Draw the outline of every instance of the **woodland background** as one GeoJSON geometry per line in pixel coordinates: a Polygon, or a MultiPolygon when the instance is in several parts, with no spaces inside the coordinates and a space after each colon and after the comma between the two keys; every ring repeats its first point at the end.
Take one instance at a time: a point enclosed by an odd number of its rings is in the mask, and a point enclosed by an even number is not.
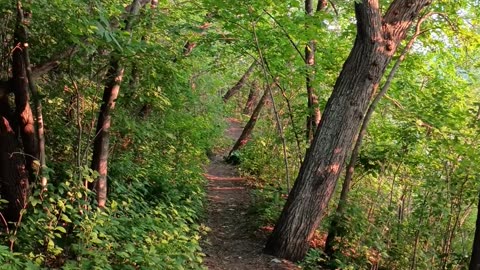
{"type": "MultiPolygon", "coordinates": [[[[198,242],[208,230],[202,223],[205,198],[205,180],[202,174],[210,153],[220,148],[231,148],[230,142],[223,139],[224,117],[233,116],[248,122],[253,112],[256,122],[247,140],[239,141],[228,158],[238,164],[242,174],[252,179],[254,205],[250,214],[257,216],[255,227],[273,226],[278,219],[332,91],[357,34],[354,6],[363,1],[243,1],[219,0],[185,1],[114,1],[33,0],[0,2],[0,121],[0,181],[1,227],[0,264],[3,269],[202,269],[202,251],[198,242]]],[[[437,0],[422,10],[396,51],[380,83],[377,95],[385,84],[388,91],[376,104],[356,160],[350,163],[356,170],[347,186],[348,200],[341,195],[342,185],[338,184],[309,251],[300,263],[306,269],[315,269],[320,265],[334,269],[467,269],[472,252],[479,195],[479,131],[480,123],[479,82],[480,2],[437,0]],[[323,251],[326,233],[336,232],[329,250],[323,251]],[[344,199],[338,211],[340,196],[344,199]]],[[[386,12],[391,1],[380,1],[379,11],[386,12]]]]}

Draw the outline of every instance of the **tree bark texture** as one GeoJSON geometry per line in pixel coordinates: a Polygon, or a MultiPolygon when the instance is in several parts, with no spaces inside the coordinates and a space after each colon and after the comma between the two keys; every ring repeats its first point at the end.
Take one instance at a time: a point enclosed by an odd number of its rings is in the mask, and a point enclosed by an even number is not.
{"type": "MultiPolygon", "coordinates": [[[[93,184],[93,189],[96,193],[98,206],[101,208],[105,207],[107,198],[107,185],[109,140],[111,123],[111,111],[114,109],[116,100],[117,100],[124,72],[124,68],[120,64],[118,57],[112,56],[107,74],[107,81],[105,86],[100,110],[97,122],[96,131],[96,135],[94,139],[91,168],[99,173],[99,176],[93,184]]],[[[127,7],[128,15],[124,31],[131,32],[134,17],[139,13],[141,7],[149,1],[141,0],[134,0],[131,5],[127,7]]]]}
{"type": "MultiPolygon", "coordinates": [[[[21,23],[17,30],[20,36],[24,39],[22,46],[23,63],[24,65],[26,78],[28,83],[28,88],[29,88],[33,98],[35,118],[34,134],[34,138],[37,142],[35,152],[38,158],[40,167],[38,170],[37,175],[40,176],[40,183],[43,188],[45,188],[47,184],[47,180],[45,171],[46,169],[45,141],[43,120],[42,107],[40,96],[35,84],[31,64],[30,65],[29,47],[27,41],[28,36],[27,33],[27,29],[21,23]]],[[[23,21],[23,11],[20,0],[17,5],[17,9],[19,21],[23,21]]]]}
{"type": "Polygon", "coordinates": [[[258,99],[258,94],[259,91],[257,82],[252,82],[252,83],[247,101],[243,111],[243,113],[248,115],[252,113],[253,110],[258,99]]]}
{"type": "Polygon", "coordinates": [[[29,102],[29,98],[28,89],[29,85],[24,58],[24,50],[26,42],[26,36],[23,24],[23,12],[20,5],[17,8],[17,23],[14,37],[15,47],[12,54],[12,75],[13,91],[15,95],[15,109],[21,137],[23,145],[23,149],[25,153],[26,167],[32,178],[37,172],[33,165],[33,161],[38,158],[38,153],[37,142],[35,136],[34,120],[32,111],[29,102]]]}
{"type": "Polygon", "coordinates": [[[16,135],[10,122],[5,115],[0,115],[0,192],[1,198],[9,201],[5,208],[0,209],[2,214],[7,221],[14,222],[19,219],[20,211],[26,206],[29,190],[29,184],[28,173],[25,167],[25,160],[23,156],[17,152],[19,151],[16,135]]]}
{"type": "Polygon", "coordinates": [[[241,88],[245,85],[249,77],[250,77],[254,70],[256,65],[256,61],[254,61],[250,66],[248,69],[236,84],[225,93],[223,97],[223,101],[226,102],[237,93],[238,93],[241,88]]]}
{"type": "Polygon", "coordinates": [[[327,235],[325,246],[325,253],[331,257],[334,251],[333,249],[338,230],[337,230],[340,220],[339,220],[344,211],[345,207],[348,202],[348,197],[352,180],[355,170],[355,165],[357,161],[363,141],[363,139],[366,134],[369,123],[378,104],[383,97],[387,92],[395,75],[404,59],[406,55],[413,45],[416,39],[421,33],[420,26],[426,18],[426,15],[418,20],[415,33],[403,50],[393,66],[380,92],[375,97],[371,104],[369,106],[364,118],[348,163],[346,170],[345,178],[343,184],[338,205],[327,235]]]}
{"type": "Polygon", "coordinates": [[[244,128],[241,135],[240,136],[229,153],[229,156],[231,156],[233,152],[238,150],[245,146],[250,139],[251,135],[252,132],[258,119],[260,113],[262,109],[270,97],[268,88],[266,88],[260,100],[252,114],[248,122],[244,128]]]}
{"type": "Polygon", "coordinates": [[[396,0],[392,2],[386,13],[382,18],[379,8],[378,0],[364,0],[359,3],[355,3],[355,12],[357,20],[357,33],[354,45],[335,84],[332,94],[328,101],[321,121],[311,146],[308,150],[296,181],[274,230],[267,242],[265,249],[266,253],[296,261],[301,260],[305,256],[309,246],[309,242],[320,223],[323,214],[331,197],[344,164],[347,153],[351,150],[351,146],[356,135],[373,92],[376,88],[399,43],[405,38],[406,31],[422,9],[429,4],[430,0],[396,0]]]}
{"type": "Polygon", "coordinates": [[[99,173],[99,176],[96,180],[93,188],[97,195],[97,200],[99,207],[105,207],[107,196],[107,184],[108,162],[109,139],[110,135],[111,119],[111,111],[114,109],[116,100],[118,97],[121,82],[122,82],[124,70],[119,64],[118,60],[112,60],[107,75],[107,83],[105,87],[101,106],[96,128],[96,135],[94,140],[92,160],[92,164],[91,168],[99,173]]]}

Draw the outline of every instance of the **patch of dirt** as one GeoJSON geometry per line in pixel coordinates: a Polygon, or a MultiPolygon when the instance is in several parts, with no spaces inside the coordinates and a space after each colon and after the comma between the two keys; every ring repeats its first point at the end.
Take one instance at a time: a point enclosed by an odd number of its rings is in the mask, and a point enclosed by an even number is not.
{"type": "MultiPolygon", "coordinates": [[[[207,219],[206,224],[211,230],[201,245],[206,255],[204,265],[212,270],[245,270],[249,269],[262,270],[291,270],[299,268],[289,261],[279,259],[262,253],[265,237],[259,237],[259,233],[255,231],[251,225],[255,217],[247,215],[251,202],[250,193],[244,178],[240,177],[235,167],[224,162],[224,156],[227,150],[215,154],[204,176],[208,179],[208,196],[207,219]]],[[[225,135],[235,141],[240,136],[243,129],[242,125],[237,119],[227,119],[229,128],[225,131],[225,135]]]]}

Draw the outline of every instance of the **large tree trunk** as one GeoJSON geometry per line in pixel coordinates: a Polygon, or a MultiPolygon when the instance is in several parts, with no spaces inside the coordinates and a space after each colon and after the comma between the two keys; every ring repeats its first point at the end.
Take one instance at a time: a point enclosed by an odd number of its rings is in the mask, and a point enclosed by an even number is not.
{"type": "Polygon", "coordinates": [[[248,122],[244,128],[241,135],[240,136],[229,153],[229,156],[231,156],[233,152],[238,150],[245,146],[249,140],[256,123],[259,115],[262,109],[267,101],[269,97],[269,88],[267,87],[264,92],[254,111],[251,116],[248,122]]]}
{"type": "Polygon", "coordinates": [[[223,97],[223,101],[226,102],[233,96],[243,87],[254,70],[256,65],[256,61],[254,61],[250,66],[249,68],[235,85],[226,92],[223,97]]]}
{"type": "MultiPolygon", "coordinates": [[[[19,218],[20,212],[25,206],[27,202],[29,187],[28,173],[25,167],[25,160],[23,156],[14,152],[19,152],[16,135],[6,115],[2,112],[0,115],[0,197],[8,201],[8,203],[5,208],[1,209],[1,213],[7,221],[16,222],[19,218]]],[[[4,99],[0,104],[1,107],[5,105],[4,99]]]]}
{"type": "Polygon", "coordinates": [[[364,118],[348,164],[346,170],[345,178],[343,183],[339,201],[329,229],[325,244],[325,253],[331,257],[333,255],[334,251],[335,238],[337,237],[338,227],[340,219],[343,214],[346,204],[347,206],[349,192],[355,169],[355,165],[357,161],[363,141],[365,135],[371,118],[379,102],[387,92],[395,75],[404,59],[406,55],[413,45],[416,39],[421,33],[420,26],[429,14],[426,15],[418,20],[415,33],[401,53],[390,72],[380,92],[376,96],[368,108],[364,118]]]}
{"type": "MultiPolygon", "coordinates": [[[[94,142],[91,168],[100,174],[93,184],[93,189],[96,193],[98,206],[101,208],[105,207],[107,196],[107,181],[108,165],[109,143],[109,139],[111,123],[111,111],[114,109],[116,100],[117,100],[124,72],[124,68],[121,66],[118,57],[112,56],[107,74],[107,80],[104,91],[96,128],[96,134],[94,142]]],[[[130,32],[132,25],[132,21],[135,15],[137,15],[140,9],[147,1],[134,0],[131,5],[126,8],[129,13],[126,22],[125,31],[130,32]]]]}
{"type": "Polygon", "coordinates": [[[407,30],[420,11],[431,1],[419,0],[414,1],[400,0],[394,0],[383,18],[380,12],[378,0],[364,0],[360,3],[355,3],[355,10],[357,21],[357,33],[353,49],[347,59],[337,80],[332,94],[326,106],[324,115],[316,132],[312,145],[308,150],[296,181],[274,230],[267,242],[264,252],[280,257],[296,261],[301,260],[308,250],[308,244],[319,224],[336,185],[337,181],[345,162],[346,154],[350,151],[354,138],[357,133],[369,101],[394,53],[398,45],[404,38],[407,30]]]}

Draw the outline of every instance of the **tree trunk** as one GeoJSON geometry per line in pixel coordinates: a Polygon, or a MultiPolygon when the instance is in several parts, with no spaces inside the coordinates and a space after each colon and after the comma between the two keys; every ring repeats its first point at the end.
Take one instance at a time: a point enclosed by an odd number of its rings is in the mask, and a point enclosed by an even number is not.
{"type": "Polygon", "coordinates": [[[332,195],[342,168],[345,162],[346,154],[350,151],[354,138],[357,133],[372,93],[376,88],[399,43],[404,39],[407,30],[420,11],[431,1],[419,0],[414,1],[394,0],[383,18],[380,12],[378,0],[364,0],[360,3],[355,3],[355,10],[357,21],[357,34],[353,48],[338,78],[311,146],[308,150],[296,181],[274,230],[267,242],[265,249],[266,253],[296,261],[303,259],[308,249],[308,244],[320,222],[323,214],[332,195]]]}
{"type": "MultiPolygon", "coordinates": [[[[321,113],[318,107],[318,99],[314,93],[314,88],[312,83],[314,78],[314,71],[315,59],[316,41],[312,40],[307,43],[305,47],[305,59],[306,71],[305,75],[307,94],[307,109],[308,111],[306,127],[306,138],[308,142],[311,142],[316,129],[320,121],[320,117],[321,113]]],[[[305,11],[307,16],[313,16],[314,12],[313,7],[313,0],[305,0],[305,11]]],[[[317,12],[323,10],[326,6],[326,0],[320,0],[317,6],[317,12]]],[[[305,26],[308,28],[308,25],[305,26]]]]}
{"type": "Polygon", "coordinates": [[[249,68],[235,85],[227,91],[223,97],[223,101],[226,102],[233,96],[243,87],[250,76],[253,72],[256,65],[256,61],[254,61],[250,66],[249,68]]]}
{"type": "Polygon", "coordinates": [[[26,206],[29,190],[29,186],[28,173],[25,167],[25,160],[23,156],[14,152],[19,152],[16,135],[9,121],[5,115],[0,115],[0,197],[8,201],[6,207],[1,209],[1,213],[7,221],[14,222],[19,220],[20,212],[26,206]]]}
{"type": "Polygon", "coordinates": [[[334,241],[337,235],[339,219],[343,213],[348,200],[348,195],[356,164],[362,143],[372,116],[379,102],[387,92],[395,75],[409,50],[410,50],[417,37],[421,34],[420,27],[421,24],[426,17],[425,15],[424,17],[418,20],[415,33],[403,50],[398,58],[389,74],[387,79],[380,92],[376,96],[368,108],[362,123],[354,148],[350,157],[350,160],[346,168],[346,173],[341,192],[339,202],[337,206],[335,215],[330,226],[325,245],[325,253],[331,257],[333,254],[334,241]]]}
{"type": "Polygon", "coordinates": [[[99,175],[94,184],[94,190],[97,194],[97,201],[100,208],[104,207],[107,199],[107,184],[108,162],[109,139],[111,122],[111,111],[114,109],[116,100],[118,97],[121,81],[122,83],[124,69],[119,66],[118,60],[112,60],[107,76],[108,81],[105,87],[100,111],[97,122],[92,159],[92,170],[98,171],[99,175]]]}
{"type": "MultiPolygon", "coordinates": [[[[27,37],[28,37],[26,28],[25,28],[22,23],[18,27],[17,31],[18,31],[23,40],[22,48],[22,52],[25,71],[27,82],[33,98],[35,118],[35,127],[34,138],[37,142],[35,153],[38,157],[39,163],[39,168],[37,174],[40,178],[40,183],[43,188],[46,188],[47,183],[46,172],[45,174],[46,167],[45,144],[44,127],[43,120],[42,107],[39,93],[36,87],[30,62],[29,49],[27,41],[27,37]]],[[[21,23],[24,19],[23,16],[23,9],[19,0],[17,6],[18,18],[21,23]]]]}
{"type": "Polygon", "coordinates": [[[312,84],[313,78],[313,74],[312,69],[315,63],[315,57],[314,59],[315,49],[315,41],[310,41],[305,47],[305,53],[306,75],[307,101],[307,109],[308,111],[306,129],[307,130],[306,137],[307,141],[310,142],[312,141],[314,133],[318,124],[315,119],[316,111],[319,111],[318,107],[314,107],[314,88],[312,84]]]}
{"type": "Polygon", "coordinates": [[[234,151],[236,151],[242,148],[249,140],[252,132],[254,128],[259,115],[262,109],[266,103],[269,98],[270,97],[268,88],[266,88],[260,100],[250,118],[248,122],[244,128],[241,135],[240,136],[237,140],[230,152],[228,156],[230,157],[234,151]]]}
{"type": "Polygon", "coordinates": [[[475,233],[474,238],[472,250],[471,258],[469,266],[469,270],[480,270],[480,201],[479,199],[478,208],[478,212],[477,216],[475,233]]]}
{"type": "MultiPolygon", "coordinates": [[[[96,193],[98,206],[101,208],[105,207],[107,196],[107,184],[108,162],[109,139],[111,123],[111,111],[114,109],[116,100],[117,100],[124,72],[124,68],[120,64],[118,58],[112,56],[109,69],[107,73],[107,82],[104,91],[96,128],[96,135],[94,141],[91,168],[99,173],[99,177],[95,181],[91,187],[96,193]]],[[[134,0],[128,8],[129,15],[126,21],[125,31],[130,32],[132,25],[132,20],[138,13],[142,5],[149,1],[134,0]]]]}
{"type": "Polygon", "coordinates": [[[250,91],[246,104],[244,108],[243,113],[248,115],[252,113],[253,110],[258,99],[258,93],[259,91],[257,82],[253,81],[251,86],[250,91]]]}
{"type": "Polygon", "coordinates": [[[29,104],[29,100],[28,87],[29,87],[26,70],[26,65],[24,61],[24,49],[26,42],[26,38],[25,31],[23,27],[23,13],[19,1],[17,4],[17,24],[14,36],[14,41],[17,46],[13,49],[12,58],[13,91],[15,95],[15,108],[17,119],[19,124],[20,136],[22,140],[26,163],[26,167],[32,177],[37,174],[37,170],[33,167],[33,161],[38,158],[38,151],[35,133],[33,113],[29,104]]]}

